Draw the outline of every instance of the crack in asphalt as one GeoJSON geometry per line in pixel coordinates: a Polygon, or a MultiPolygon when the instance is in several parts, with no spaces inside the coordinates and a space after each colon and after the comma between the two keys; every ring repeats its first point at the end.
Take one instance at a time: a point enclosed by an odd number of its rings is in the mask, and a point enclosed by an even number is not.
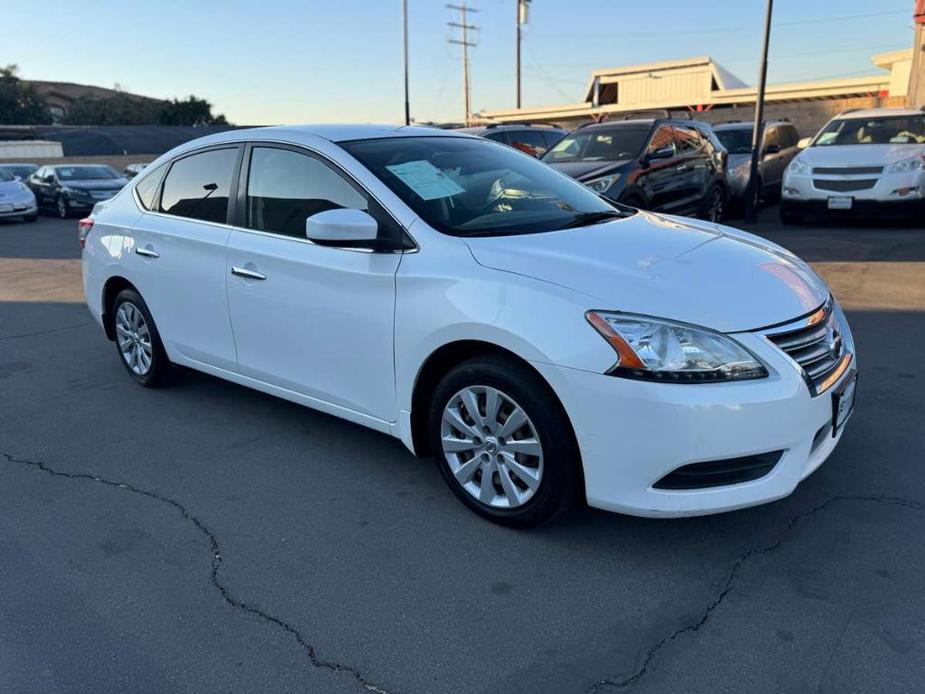
{"type": "Polygon", "coordinates": [[[739,571],[746,562],[753,557],[774,551],[789,537],[799,522],[818,513],[832,504],[847,501],[855,501],[902,507],[918,511],[925,509],[925,505],[915,500],[901,497],[870,495],[840,495],[831,497],[820,503],[791,517],[785,526],[771,542],[761,547],[749,549],[738,557],[726,575],[719,593],[709,602],[696,620],[676,629],[660,639],[650,647],[638,668],[631,674],[621,678],[603,678],[598,680],[587,690],[587,694],[593,694],[604,687],[624,688],[636,683],[646,675],[653,660],[663,648],[684,634],[699,631],[707,622],[713,613],[733,590],[739,571]]]}
{"type": "Polygon", "coordinates": [[[91,321],[86,321],[78,324],[68,325],[55,328],[32,332],[19,334],[0,336],[0,341],[42,336],[68,330],[89,326],[95,324],[91,321]]]}
{"type": "Polygon", "coordinates": [[[314,646],[308,642],[303,634],[289,622],[268,613],[256,606],[235,598],[221,580],[218,573],[223,560],[220,544],[217,537],[202,520],[192,513],[180,502],[155,492],[126,483],[109,480],[89,473],[70,473],[57,470],[40,461],[18,458],[2,451],[0,454],[11,463],[33,467],[55,477],[93,482],[120,489],[150,498],[174,508],[202,534],[208,539],[212,556],[210,577],[212,585],[221,595],[225,602],[235,608],[259,618],[278,627],[291,635],[307,654],[312,666],[352,676],[355,681],[366,690],[380,694],[389,694],[388,691],[374,684],[363,676],[357,668],[318,657],[314,646]]]}

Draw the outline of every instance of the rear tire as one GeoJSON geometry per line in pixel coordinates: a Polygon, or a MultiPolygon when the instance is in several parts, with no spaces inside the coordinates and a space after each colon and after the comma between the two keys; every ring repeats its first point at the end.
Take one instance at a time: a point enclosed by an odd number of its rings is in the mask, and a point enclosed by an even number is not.
{"type": "Polygon", "coordinates": [[[707,195],[702,212],[700,216],[704,219],[716,223],[721,223],[725,215],[726,205],[726,192],[724,187],[720,183],[715,183],[710,188],[707,195]]]}
{"type": "Polygon", "coordinates": [[[580,458],[566,414],[551,389],[534,371],[515,360],[499,356],[481,356],[461,363],[448,372],[436,387],[431,403],[429,430],[432,450],[445,480],[459,500],[481,516],[499,524],[524,528],[550,521],[569,507],[575,499],[580,478],[580,458]],[[469,408],[474,406],[477,412],[473,415],[469,408]]]}
{"type": "Polygon", "coordinates": [[[171,383],[174,375],[174,369],[166,354],[154,321],[146,304],[140,294],[131,289],[124,289],[116,296],[110,311],[117,352],[121,363],[134,381],[144,387],[162,387],[171,383]]]}

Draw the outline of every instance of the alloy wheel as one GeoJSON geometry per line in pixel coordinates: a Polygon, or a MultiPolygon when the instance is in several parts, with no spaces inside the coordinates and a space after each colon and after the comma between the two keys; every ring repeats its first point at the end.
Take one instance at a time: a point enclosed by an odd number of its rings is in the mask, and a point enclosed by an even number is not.
{"type": "Polygon", "coordinates": [[[115,321],[116,335],[120,353],[124,361],[133,372],[140,376],[145,376],[151,369],[153,358],[153,351],[150,330],[140,309],[131,302],[125,301],[118,308],[115,321]]]}
{"type": "Polygon", "coordinates": [[[463,489],[481,503],[494,508],[516,508],[528,502],[540,486],[543,474],[543,450],[537,431],[526,412],[509,396],[498,389],[487,386],[468,386],[455,394],[447,403],[442,414],[441,441],[444,454],[452,474],[463,489]]]}
{"type": "Polygon", "coordinates": [[[64,218],[68,217],[68,210],[65,202],[63,198],[59,197],[57,200],[57,209],[59,217],[64,218]]]}

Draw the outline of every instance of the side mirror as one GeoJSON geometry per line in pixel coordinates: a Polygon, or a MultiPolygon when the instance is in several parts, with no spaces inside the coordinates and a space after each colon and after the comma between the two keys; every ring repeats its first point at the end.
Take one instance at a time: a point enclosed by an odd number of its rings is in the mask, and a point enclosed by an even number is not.
{"type": "Polygon", "coordinates": [[[328,210],[312,215],[306,221],[306,236],[309,240],[332,244],[376,241],[378,234],[378,225],[375,219],[366,212],[361,210],[346,208],[328,210]]]}
{"type": "Polygon", "coordinates": [[[674,148],[672,147],[663,147],[648,153],[645,157],[646,161],[671,158],[675,155],[674,148]]]}
{"type": "Polygon", "coordinates": [[[804,149],[808,147],[812,141],[812,137],[806,137],[799,140],[797,145],[800,150],[804,149]]]}
{"type": "Polygon", "coordinates": [[[764,149],[764,154],[767,155],[777,154],[781,152],[781,147],[776,144],[770,144],[764,149]]]}

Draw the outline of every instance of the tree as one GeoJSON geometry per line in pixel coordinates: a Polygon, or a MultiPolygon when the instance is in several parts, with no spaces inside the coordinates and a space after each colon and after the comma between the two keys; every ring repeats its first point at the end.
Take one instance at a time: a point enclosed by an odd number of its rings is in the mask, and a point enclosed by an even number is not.
{"type": "Polygon", "coordinates": [[[52,120],[50,112],[43,98],[35,92],[31,85],[25,84],[17,76],[17,65],[9,65],[0,69],[0,124],[9,125],[35,125],[50,124],[52,120]]]}
{"type": "Polygon", "coordinates": [[[120,93],[110,97],[81,96],[72,101],[63,122],[70,125],[148,125],[157,123],[163,102],[135,97],[120,93]]]}
{"type": "Polygon", "coordinates": [[[166,125],[197,126],[219,124],[228,124],[223,114],[212,116],[212,105],[206,100],[191,95],[182,101],[175,99],[165,102],[158,120],[159,124],[166,125]]]}

